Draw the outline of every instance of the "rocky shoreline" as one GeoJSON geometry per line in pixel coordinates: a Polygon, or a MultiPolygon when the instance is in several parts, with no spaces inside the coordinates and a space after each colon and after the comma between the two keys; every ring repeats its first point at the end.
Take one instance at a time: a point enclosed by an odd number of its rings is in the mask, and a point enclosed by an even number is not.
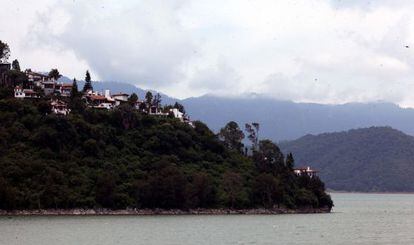
{"type": "Polygon", "coordinates": [[[264,209],[195,209],[183,210],[173,209],[169,210],[161,209],[129,209],[121,210],[99,209],[58,209],[24,210],[11,210],[13,211],[0,210],[0,216],[89,216],[112,215],[243,215],[266,215],[289,214],[300,214],[323,213],[330,213],[331,209],[327,207],[325,208],[311,208],[289,209],[284,208],[264,209]]]}

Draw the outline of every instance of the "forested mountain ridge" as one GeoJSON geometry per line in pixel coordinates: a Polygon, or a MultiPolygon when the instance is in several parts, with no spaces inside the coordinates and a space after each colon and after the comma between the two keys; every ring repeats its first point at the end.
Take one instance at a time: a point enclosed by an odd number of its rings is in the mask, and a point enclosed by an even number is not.
{"type": "Polygon", "coordinates": [[[293,141],[284,142],[279,144],[283,152],[292,152],[295,156],[296,161],[298,165],[309,165],[321,171],[320,176],[325,182],[328,188],[336,190],[352,191],[383,192],[410,192],[414,191],[414,183],[412,179],[414,175],[414,137],[405,134],[400,131],[387,127],[373,127],[369,128],[356,129],[344,132],[328,133],[317,135],[308,135],[293,141]]]}
{"type": "Polygon", "coordinates": [[[261,95],[247,95],[230,98],[207,95],[206,96],[196,97],[185,99],[180,102],[184,105],[191,118],[205,122],[212,130],[216,132],[227,122],[231,120],[241,123],[252,121],[260,123],[261,126],[260,135],[273,141],[288,140],[293,140],[308,134],[319,134],[329,132],[336,132],[358,128],[362,128],[374,126],[389,126],[402,131],[407,134],[414,135],[414,109],[410,108],[402,108],[395,104],[383,102],[361,103],[351,103],[334,105],[311,103],[300,103],[296,102],[279,100],[261,95]]]}
{"type": "Polygon", "coordinates": [[[278,147],[269,141],[261,141],[253,157],[247,157],[240,153],[239,149],[229,148],[203,123],[196,121],[193,127],[174,118],[166,117],[156,117],[140,113],[127,104],[112,110],[95,110],[77,105],[68,116],[58,116],[50,113],[49,103],[43,99],[33,100],[19,100],[7,97],[7,91],[0,91],[0,209],[12,210],[21,209],[36,209],[107,208],[111,209],[142,208],[182,209],[195,208],[248,208],[281,206],[294,209],[301,207],[332,207],[332,201],[324,190],[324,185],[319,179],[306,176],[297,176],[292,172],[293,158],[285,159],[278,147]]]}

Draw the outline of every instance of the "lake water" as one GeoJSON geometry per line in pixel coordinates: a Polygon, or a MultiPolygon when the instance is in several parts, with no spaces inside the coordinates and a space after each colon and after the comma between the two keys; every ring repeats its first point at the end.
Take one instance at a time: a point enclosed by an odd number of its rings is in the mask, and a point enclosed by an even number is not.
{"type": "Polygon", "coordinates": [[[26,244],[47,245],[67,245],[86,244],[90,245],[123,244],[175,244],[179,245],[186,244],[371,244],[414,244],[414,194],[345,194],[338,193],[332,194],[335,204],[332,214],[260,215],[196,216],[153,216],[79,217],[0,217],[0,245],[26,244]]]}

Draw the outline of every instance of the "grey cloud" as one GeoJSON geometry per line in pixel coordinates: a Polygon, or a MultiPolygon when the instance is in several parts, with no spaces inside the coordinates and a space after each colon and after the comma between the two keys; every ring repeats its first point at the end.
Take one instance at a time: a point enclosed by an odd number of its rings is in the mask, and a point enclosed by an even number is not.
{"type": "MultiPolygon", "coordinates": [[[[219,1],[132,1],[117,2],[108,0],[54,3],[48,10],[41,10],[26,42],[34,43],[33,48],[42,51],[49,48],[57,49],[63,52],[48,52],[54,59],[41,59],[44,63],[69,67],[72,59],[57,62],[67,50],[80,61],[72,67],[87,65],[100,79],[132,82],[139,86],[161,90],[178,97],[196,96],[202,93],[223,93],[264,92],[281,99],[332,103],[354,101],[387,100],[414,104],[410,93],[414,63],[414,43],[410,43],[413,31],[411,12],[414,2],[382,0],[377,1],[331,0],[312,1],[300,0],[295,4],[279,1],[256,1],[255,6],[263,9],[259,14],[253,11],[247,1],[234,1],[223,4],[219,1]],[[405,45],[412,46],[408,50],[405,45]]],[[[77,74],[84,71],[82,67],[76,69],[77,74]]]]}
{"type": "Polygon", "coordinates": [[[157,1],[133,3],[123,5],[99,3],[94,1],[63,5],[62,9],[69,15],[69,22],[64,25],[63,31],[55,34],[50,30],[48,23],[55,20],[42,16],[42,24],[35,34],[37,42],[47,45],[54,44],[60,47],[71,50],[81,59],[86,61],[93,71],[97,72],[102,79],[134,82],[139,85],[155,87],[176,82],[183,78],[182,67],[192,56],[195,45],[190,36],[182,26],[176,13],[184,1],[157,1]],[[111,8],[108,12],[104,7],[111,8]]]}
{"type": "Polygon", "coordinates": [[[371,10],[380,7],[397,7],[402,4],[412,4],[412,0],[329,0],[331,5],[336,8],[354,8],[366,10],[371,10]]]}
{"type": "Polygon", "coordinates": [[[195,89],[201,89],[214,90],[218,92],[223,92],[231,88],[236,89],[237,87],[237,82],[240,81],[240,76],[234,68],[230,66],[224,61],[219,61],[215,66],[196,71],[191,83],[190,86],[195,89]]]}
{"type": "MultiPolygon", "coordinates": [[[[358,74],[354,67],[349,67],[349,71],[340,66],[322,67],[315,65],[313,66],[307,66],[299,73],[291,77],[278,73],[269,75],[266,80],[262,82],[260,86],[262,92],[273,97],[290,100],[323,103],[337,103],[356,102],[377,101],[381,100],[392,101],[398,103],[402,103],[414,86],[409,78],[381,78],[379,73],[377,77],[374,73],[362,73],[358,74]]],[[[347,65],[346,60],[342,65],[347,65]]]]}

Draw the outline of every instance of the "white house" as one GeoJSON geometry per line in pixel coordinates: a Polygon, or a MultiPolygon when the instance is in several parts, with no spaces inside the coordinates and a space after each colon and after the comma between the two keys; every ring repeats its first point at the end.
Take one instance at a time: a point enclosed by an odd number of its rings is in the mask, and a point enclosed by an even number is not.
{"type": "Polygon", "coordinates": [[[180,119],[182,121],[184,121],[184,113],[180,112],[177,108],[172,108],[171,110],[170,108],[170,112],[175,116],[173,117],[180,119]]]}
{"type": "Polygon", "coordinates": [[[307,166],[309,167],[305,167],[295,168],[293,169],[294,173],[299,176],[306,175],[310,176],[308,177],[313,177],[317,175],[318,171],[311,169],[311,167],[307,166]]]}
{"type": "Polygon", "coordinates": [[[129,95],[125,93],[117,93],[119,94],[115,94],[111,96],[114,101],[115,99],[115,105],[118,106],[122,103],[126,102],[128,101],[128,97],[129,95]]]}
{"type": "Polygon", "coordinates": [[[17,98],[25,98],[25,93],[23,91],[22,87],[18,86],[17,85],[14,89],[14,97],[17,98]]]}
{"type": "Polygon", "coordinates": [[[40,87],[40,83],[41,81],[45,81],[49,79],[47,75],[36,72],[31,71],[31,69],[27,69],[26,68],[25,73],[28,78],[28,81],[31,82],[39,82],[36,85],[40,87]]]}
{"type": "Polygon", "coordinates": [[[17,98],[21,99],[28,98],[39,98],[39,95],[31,89],[23,89],[22,87],[18,86],[16,86],[14,90],[14,97],[17,98]]]}
{"type": "Polygon", "coordinates": [[[120,93],[112,95],[112,98],[116,100],[124,101],[128,101],[128,97],[129,95],[125,93],[120,93]]]}
{"type": "Polygon", "coordinates": [[[67,104],[64,102],[60,100],[52,100],[50,104],[53,113],[59,115],[63,115],[65,116],[69,114],[70,113],[70,109],[68,109],[67,104]]]}

